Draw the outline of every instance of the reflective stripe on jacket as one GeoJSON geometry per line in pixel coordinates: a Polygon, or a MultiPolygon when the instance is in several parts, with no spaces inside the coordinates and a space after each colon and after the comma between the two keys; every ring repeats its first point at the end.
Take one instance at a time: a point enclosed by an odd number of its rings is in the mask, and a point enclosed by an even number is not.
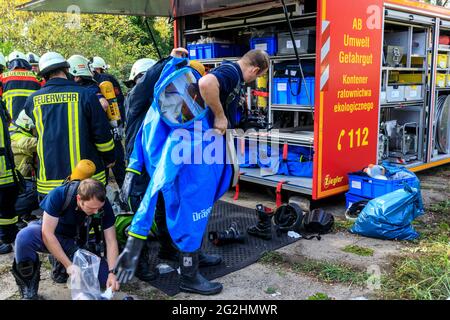
{"type": "Polygon", "coordinates": [[[43,84],[42,82],[33,71],[18,69],[17,69],[3,73],[0,77],[0,94],[12,119],[16,120],[19,114],[23,109],[27,97],[37,90],[39,90],[43,84]]]}

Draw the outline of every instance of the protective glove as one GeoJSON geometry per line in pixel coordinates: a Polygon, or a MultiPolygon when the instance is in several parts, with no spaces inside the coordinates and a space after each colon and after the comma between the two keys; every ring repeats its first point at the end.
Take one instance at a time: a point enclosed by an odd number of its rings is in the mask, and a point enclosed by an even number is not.
{"type": "Polygon", "coordinates": [[[113,271],[116,275],[119,283],[125,283],[129,281],[133,278],[138,262],[141,251],[145,243],[145,240],[140,239],[130,236],[129,235],[125,248],[119,256],[113,271]]]}
{"type": "Polygon", "coordinates": [[[129,208],[128,201],[132,189],[133,189],[135,178],[137,174],[128,171],[125,176],[123,184],[119,194],[119,199],[121,207],[126,210],[131,210],[131,208],[129,208]]]}

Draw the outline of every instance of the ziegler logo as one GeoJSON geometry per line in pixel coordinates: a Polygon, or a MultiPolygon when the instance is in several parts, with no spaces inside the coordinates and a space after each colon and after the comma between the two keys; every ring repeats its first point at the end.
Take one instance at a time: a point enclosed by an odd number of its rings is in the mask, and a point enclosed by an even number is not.
{"type": "Polygon", "coordinates": [[[210,213],[212,209],[212,207],[209,207],[209,208],[201,210],[200,212],[195,212],[192,214],[193,218],[194,223],[195,222],[201,219],[207,218],[210,213]]]}
{"type": "Polygon", "coordinates": [[[336,186],[336,184],[341,183],[345,177],[339,176],[332,178],[328,174],[325,178],[324,184],[325,188],[329,188],[331,186],[336,186]]]}

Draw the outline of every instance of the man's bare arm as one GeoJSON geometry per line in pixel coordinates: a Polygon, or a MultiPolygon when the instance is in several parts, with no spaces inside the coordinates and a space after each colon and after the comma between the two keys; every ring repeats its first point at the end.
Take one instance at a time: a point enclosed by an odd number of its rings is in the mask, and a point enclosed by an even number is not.
{"type": "Polygon", "coordinates": [[[216,77],[212,74],[208,74],[203,77],[199,80],[199,87],[200,93],[206,105],[208,105],[212,111],[215,117],[214,126],[218,133],[224,135],[228,125],[228,121],[225,115],[223,107],[220,101],[220,86],[218,81],[216,77]]]}
{"type": "Polygon", "coordinates": [[[45,212],[44,212],[43,216],[42,229],[42,238],[45,245],[48,250],[57,260],[63,264],[66,270],[72,263],[62,248],[60,243],[55,235],[55,231],[58,224],[59,219],[52,216],[45,212]]]}

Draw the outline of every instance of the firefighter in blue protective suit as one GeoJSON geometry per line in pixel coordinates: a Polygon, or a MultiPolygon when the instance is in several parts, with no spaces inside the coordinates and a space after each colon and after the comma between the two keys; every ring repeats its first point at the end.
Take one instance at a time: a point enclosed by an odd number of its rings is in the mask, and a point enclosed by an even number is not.
{"type": "Polygon", "coordinates": [[[94,162],[97,169],[93,177],[106,184],[105,168],[114,165],[114,143],[110,132],[107,117],[101,106],[97,97],[86,89],[67,79],[69,64],[60,54],[53,52],[48,52],[39,60],[40,73],[47,81],[45,86],[40,90],[32,94],[26,101],[25,111],[35,124],[38,137],[38,144],[37,151],[38,155],[37,188],[39,195],[43,197],[56,187],[60,186],[69,175],[81,159],[88,159],[94,162]]]}
{"type": "MultiPolygon", "coordinates": [[[[167,63],[155,88],[155,98],[140,130],[137,136],[132,156],[128,168],[139,174],[144,166],[149,173],[151,179],[144,198],[132,222],[126,247],[120,256],[115,269],[121,282],[126,282],[132,278],[136,265],[138,255],[143,245],[151,226],[158,196],[158,191],[162,192],[165,203],[167,225],[171,238],[180,251],[180,287],[182,291],[204,294],[216,294],[222,290],[222,284],[215,282],[209,282],[199,272],[199,251],[204,233],[214,202],[220,198],[229,187],[233,172],[231,166],[225,163],[226,154],[224,137],[218,133],[225,134],[225,129],[234,125],[228,122],[223,109],[229,107],[240,96],[236,95],[226,102],[221,102],[219,86],[214,97],[201,92],[208,84],[197,86],[198,74],[186,67],[177,70],[177,66],[188,62],[184,59],[175,58],[167,63]],[[198,149],[203,150],[209,147],[208,138],[202,139],[202,134],[210,135],[213,128],[215,133],[214,140],[220,147],[215,152],[215,161],[204,153],[201,164],[190,159],[190,150],[185,163],[184,151],[193,149],[194,158],[198,153],[198,149]],[[175,164],[173,156],[179,149],[183,150],[183,162],[175,164]],[[206,97],[212,103],[211,110],[207,101],[201,98],[206,97]],[[188,137],[180,140],[178,135],[188,137]],[[182,132],[174,129],[185,129],[182,132]]],[[[248,57],[244,56],[234,68],[244,82],[254,81],[257,76],[266,72],[268,67],[268,59],[266,54],[258,52],[256,58],[263,57],[262,66],[256,66],[252,54],[248,57]]],[[[237,81],[234,89],[241,86],[241,81],[237,81]]],[[[226,110],[227,114],[236,114],[230,110],[226,110]]],[[[230,90],[229,95],[236,90],[230,90]]]]}
{"type": "MultiPolygon", "coordinates": [[[[134,85],[127,97],[125,101],[125,105],[127,113],[126,142],[127,159],[129,159],[134,147],[134,141],[139,129],[154,98],[154,89],[164,67],[174,57],[182,57],[183,54],[188,54],[187,50],[183,48],[174,48],[169,57],[162,59],[156,63],[153,60],[144,58],[137,61],[132,68],[129,80],[125,83],[130,86],[134,85]]],[[[166,217],[163,198],[160,194],[158,201],[154,218],[156,229],[154,230],[160,246],[158,256],[160,259],[178,262],[179,258],[179,253],[171,238],[167,229],[166,217]]],[[[133,179],[132,185],[127,183],[121,193],[123,197],[123,201],[130,208],[132,212],[136,212],[145,194],[150,178],[145,170],[135,177],[131,170],[127,169],[126,180],[130,181],[130,175],[133,179]]],[[[148,259],[148,246],[144,246],[136,271],[136,276],[143,281],[154,279],[156,275],[152,274],[148,259]]],[[[221,263],[222,259],[217,255],[207,255],[200,251],[199,263],[201,267],[213,266],[221,263]]],[[[190,60],[188,64],[202,75],[205,75],[205,69],[202,64],[194,60],[190,60]]]]}

